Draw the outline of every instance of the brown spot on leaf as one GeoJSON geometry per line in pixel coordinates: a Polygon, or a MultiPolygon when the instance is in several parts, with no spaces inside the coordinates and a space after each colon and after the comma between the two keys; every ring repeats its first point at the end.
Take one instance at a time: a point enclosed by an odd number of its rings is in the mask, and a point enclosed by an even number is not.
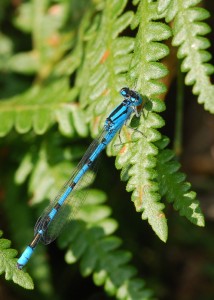
{"type": "Polygon", "coordinates": [[[110,51],[108,50],[106,50],[101,58],[100,62],[101,64],[105,62],[108,57],[110,53],[110,51]]]}

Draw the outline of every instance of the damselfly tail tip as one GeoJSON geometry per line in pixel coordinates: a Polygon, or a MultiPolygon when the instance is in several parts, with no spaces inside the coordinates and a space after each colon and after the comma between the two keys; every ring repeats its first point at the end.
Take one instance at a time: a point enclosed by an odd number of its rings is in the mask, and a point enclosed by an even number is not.
{"type": "Polygon", "coordinates": [[[16,267],[17,265],[17,269],[22,270],[23,266],[22,264],[17,263],[16,267]]]}

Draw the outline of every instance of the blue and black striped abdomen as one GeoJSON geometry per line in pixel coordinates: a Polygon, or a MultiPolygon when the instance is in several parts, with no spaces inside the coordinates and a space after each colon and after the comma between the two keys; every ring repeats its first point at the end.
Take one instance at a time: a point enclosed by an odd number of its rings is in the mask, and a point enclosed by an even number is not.
{"type": "Polygon", "coordinates": [[[82,205],[83,199],[84,201],[86,191],[84,191],[84,187],[88,187],[92,182],[94,178],[94,168],[96,164],[96,160],[102,151],[106,146],[105,140],[106,142],[105,136],[109,134],[104,131],[103,132],[98,139],[94,140],[88,149],[72,175],[61,190],[55,199],[50,204],[43,214],[38,220],[35,226],[34,231],[35,236],[40,230],[42,234],[41,240],[46,244],[51,243],[57,237],[64,226],[68,221],[75,218],[77,212],[82,205]],[[81,193],[78,192],[81,190],[81,193]]]}

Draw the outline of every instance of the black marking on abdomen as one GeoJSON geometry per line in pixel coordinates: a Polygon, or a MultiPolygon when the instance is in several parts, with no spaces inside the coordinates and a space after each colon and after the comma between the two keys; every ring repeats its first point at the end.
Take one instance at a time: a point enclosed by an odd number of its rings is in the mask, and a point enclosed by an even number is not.
{"type": "Polygon", "coordinates": [[[58,212],[59,208],[60,210],[61,204],[57,203],[54,207],[54,210],[55,208],[58,212]]]}
{"type": "Polygon", "coordinates": [[[32,248],[33,248],[37,245],[41,238],[41,234],[39,233],[37,233],[34,238],[33,241],[28,245],[32,248]]]}
{"type": "Polygon", "coordinates": [[[73,181],[69,186],[73,189],[75,187],[76,183],[73,181]]]}
{"type": "Polygon", "coordinates": [[[92,163],[92,160],[88,159],[86,162],[87,166],[90,167],[92,163]]]}
{"type": "Polygon", "coordinates": [[[103,138],[101,141],[101,143],[105,145],[106,143],[106,138],[103,138]]]}

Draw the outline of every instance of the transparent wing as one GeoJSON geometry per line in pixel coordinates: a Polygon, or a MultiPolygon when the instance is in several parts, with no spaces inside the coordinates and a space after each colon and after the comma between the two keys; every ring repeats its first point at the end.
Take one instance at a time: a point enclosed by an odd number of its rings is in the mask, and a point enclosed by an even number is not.
{"type": "Polygon", "coordinates": [[[42,241],[44,244],[48,244],[55,240],[67,222],[75,218],[87,195],[87,191],[85,188],[89,186],[93,181],[96,173],[97,167],[97,159],[91,164],[89,169],[85,173],[75,186],[68,196],[63,204],[59,209],[57,213],[53,219],[48,226],[46,226],[49,216],[48,216],[51,211],[56,204],[63,195],[72,182],[75,177],[88,160],[88,159],[101,142],[101,141],[105,136],[107,132],[103,130],[99,137],[93,141],[69,179],[65,184],[53,201],[52,200],[50,204],[39,218],[36,223],[34,229],[34,235],[40,230],[45,231],[42,237],[42,241]]]}

